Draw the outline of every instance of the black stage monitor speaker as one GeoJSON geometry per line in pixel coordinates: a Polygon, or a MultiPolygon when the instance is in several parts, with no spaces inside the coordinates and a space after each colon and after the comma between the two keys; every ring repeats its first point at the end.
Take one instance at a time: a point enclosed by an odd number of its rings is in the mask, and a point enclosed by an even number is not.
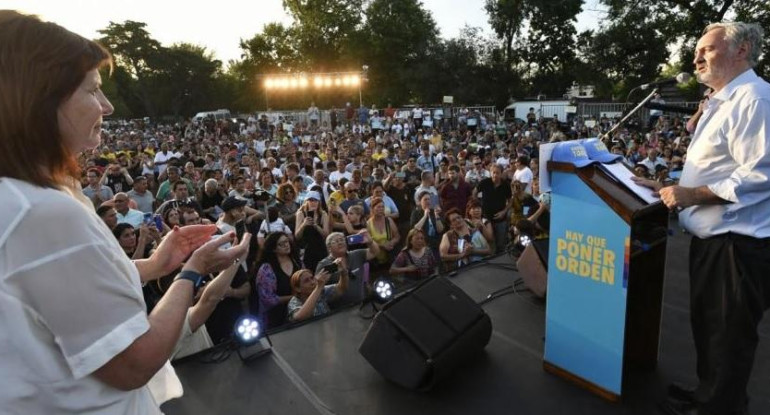
{"type": "Polygon", "coordinates": [[[519,273],[522,277],[526,286],[538,297],[542,298],[545,297],[547,284],[547,271],[549,239],[540,239],[538,240],[533,240],[525,249],[522,253],[517,262],[517,266],[519,273]]]}
{"type": "Polygon", "coordinates": [[[359,349],[362,356],[385,378],[406,388],[420,390],[428,390],[448,375],[461,363],[482,350],[489,341],[492,329],[490,318],[479,305],[460,289],[443,277],[435,277],[418,286],[411,292],[396,298],[384,306],[381,312],[376,315],[359,349]]]}

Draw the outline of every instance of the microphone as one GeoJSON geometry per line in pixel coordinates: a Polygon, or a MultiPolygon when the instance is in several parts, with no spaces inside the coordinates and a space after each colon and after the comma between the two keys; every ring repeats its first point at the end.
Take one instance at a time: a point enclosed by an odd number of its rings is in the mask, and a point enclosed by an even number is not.
{"type": "Polygon", "coordinates": [[[692,77],[689,73],[683,72],[674,77],[662,80],[641,85],[639,89],[645,90],[650,88],[663,86],[667,85],[687,83],[692,77]]]}

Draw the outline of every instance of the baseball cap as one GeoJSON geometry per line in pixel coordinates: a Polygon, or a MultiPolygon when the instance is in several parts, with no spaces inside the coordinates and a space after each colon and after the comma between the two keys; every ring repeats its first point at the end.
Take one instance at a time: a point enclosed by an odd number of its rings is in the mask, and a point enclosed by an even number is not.
{"type": "Polygon", "coordinates": [[[234,196],[229,196],[223,201],[221,206],[222,210],[226,212],[233,209],[247,205],[247,201],[243,199],[240,199],[234,196]]]}
{"type": "Polygon", "coordinates": [[[595,163],[596,161],[589,159],[585,149],[578,141],[567,141],[566,142],[562,142],[556,145],[552,152],[551,161],[570,163],[579,168],[595,163]]]}
{"type": "Polygon", "coordinates": [[[317,191],[310,191],[306,194],[305,199],[305,200],[314,199],[320,201],[321,199],[320,193],[317,191]]]}
{"type": "Polygon", "coordinates": [[[582,144],[585,149],[589,159],[603,163],[611,163],[616,161],[622,159],[622,155],[611,153],[603,142],[597,138],[590,138],[582,141],[582,144]]]}

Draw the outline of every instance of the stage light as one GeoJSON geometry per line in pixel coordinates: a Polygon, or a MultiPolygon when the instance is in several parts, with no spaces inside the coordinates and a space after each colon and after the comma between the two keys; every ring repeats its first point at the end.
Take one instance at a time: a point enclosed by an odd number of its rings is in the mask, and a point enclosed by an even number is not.
{"type": "Polygon", "coordinates": [[[331,87],[332,85],[332,79],[328,77],[324,79],[324,87],[331,87]]]}
{"type": "Polygon", "coordinates": [[[523,246],[525,247],[531,244],[531,239],[528,235],[524,234],[521,234],[519,238],[519,243],[523,246]]]}
{"type": "Polygon", "coordinates": [[[301,88],[305,88],[308,87],[309,83],[308,79],[305,77],[303,77],[299,79],[299,85],[301,88]]]}
{"type": "Polygon", "coordinates": [[[356,86],[360,84],[360,76],[358,75],[352,75],[350,79],[351,86],[356,86]]]}
{"type": "Polygon", "coordinates": [[[265,354],[271,352],[272,347],[272,343],[269,338],[262,330],[260,322],[256,317],[249,315],[244,315],[237,320],[234,329],[234,335],[238,344],[238,355],[243,361],[247,361],[265,354]]]}
{"type": "Polygon", "coordinates": [[[290,86],[290,80],[287,78],[283,78],[282,81],[282,87],[286,89],[288,89],[290,86]]]}
{"type": "Polygon", "coordinates": [[[323,78],[319,77],[321,76],[316,76],[314,79],[314,86],[317,88],[319,88],[323,86],[323,78]]]}
{"type": "Polygon", "coordinates": [[[374,292],[377,300],[381,302],[386,302],[390,300],[393,296],[395,289],[394,285],[389,279],[385,278],[380,278],[375,281],[374,286],[374,292]]]}
{"type": "Polygon", "coordinates": [[[350,86],[351,82],[351,77],[348,75],[347,75],[342,78],[342,82],[343,86],[350,86]]]}
{"type": "Polygon", "coordinates": [[[290,87],[293,88],[297,88],[299,85],[299,80],[295,78],[292,78],[290,81],[290,87]]]}
{"type": "Polygon", "coordinates": [[[267,78],[264,82],[264,85],[266,89],[272,89],[274,86],[274,82],[271,78],[267,78]]]}
{"type": "Polygon", "coordinates": [[[239,340],[243,344],[252,344],[258,340],[261,333],[261,328],[257,319],[251,316],[247,315],[242,317],[236,322],[235,333],[239,340]]]}
{"type": "Polygon", "coordinates": [[[334,85],[339,87],[340,86],[342,85],[342,79],[338,77],[334,79],[334,85]]]}

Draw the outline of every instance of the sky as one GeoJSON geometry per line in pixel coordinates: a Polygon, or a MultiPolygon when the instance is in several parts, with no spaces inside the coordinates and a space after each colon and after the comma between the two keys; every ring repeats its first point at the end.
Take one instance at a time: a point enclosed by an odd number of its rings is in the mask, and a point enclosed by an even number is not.
{"type": "MultiPolygon", "coordinates": [[[[281,0],[217,0],[210,2],[202,2],[147,0],[0,0],[0,9],[13,9],[38,15],[44,20],[51,21],[85,37],[93,39],[99,37],[97,30],[105,28],[111,22],[119,23],[128,20],[144,22],[151,36],[165,46],[180,42],[199,44],[214,52],[215,57],[225,63],[231,60],[240,58],[239,39],[247,39],[260,32],[266,23],[275,22],[290,24],[292,20],[283,9],[281,0]]],[[[423,0],[424,7],[431,12],[443,37],[449,39],[457,36],[465,25],[480,27],[487,33],[492,34],[487,15],[483,8],[484,0],[423,0]]],[[[583,13],[578,16],[578,31],[598,26],[602,13],[592,10],[599,9],[598,0],[586,0],[583,13]]]]}

